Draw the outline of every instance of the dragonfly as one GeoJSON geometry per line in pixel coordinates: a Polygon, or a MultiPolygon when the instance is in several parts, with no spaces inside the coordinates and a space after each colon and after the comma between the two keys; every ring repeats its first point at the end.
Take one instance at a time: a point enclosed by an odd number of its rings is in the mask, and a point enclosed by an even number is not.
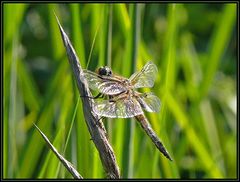
{"type": "Polygon", "coordinates": [[[155,133],[151,127],[144,114],[144,110],[148,112],[159,112],[160,108],[160,101],[158,97],[152,92],[142,93],[136,90],[142,88],[149,88],[153,87],[158,71],[157,66],[153,62],[149,61],[144,66],[140,71],[138,71],[131,75],[129,79],[118,75],[113,73],[111,69],[107,66],[101,67],[97,69],[96,73],[85,69],[83,70],[84,76],[87,81],[90,89],[100,92],[95,98],[93,104],[93,110],[98,116],[110,118],[130,118],[135,117],[145,131],[159,150],[170,160],[172,159],[165,148],[160,140],[155,133]],[[108,99],[97,99],[97,98],[106,96],[108,99]]]}

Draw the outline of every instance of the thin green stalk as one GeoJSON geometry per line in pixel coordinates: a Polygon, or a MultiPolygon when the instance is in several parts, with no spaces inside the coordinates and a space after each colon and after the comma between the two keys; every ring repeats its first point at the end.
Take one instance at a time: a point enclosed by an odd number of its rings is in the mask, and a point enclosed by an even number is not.
{"type": "Polygon", "coordinates": [[[101,27],[101,21],[98,25],[98,26],[95,32],[93,40],[90,51],[88,58],[87,65],[86,66],[86,70],[88,68],[92,54],[92,53],[95,43],[96,38],[99,31],[100,25],[101,27]]]}
{"type": "MultiPolygon", "coordinates": [[[[67,148],[71,133],[72,133],[72,129],[73,125],[75,119],[78,106],[79,104],[80,98],[79,96],[74,110],[74,111],[71,122],[70,126],[66,140],[65,145],[63,151],[62,155],[63,154],[65,154],[66,148],[67,148]]],[[[59,174],[60,170],[60,167],[61,163],[60,161],[56,171],[56,174],[59,174]]]]}

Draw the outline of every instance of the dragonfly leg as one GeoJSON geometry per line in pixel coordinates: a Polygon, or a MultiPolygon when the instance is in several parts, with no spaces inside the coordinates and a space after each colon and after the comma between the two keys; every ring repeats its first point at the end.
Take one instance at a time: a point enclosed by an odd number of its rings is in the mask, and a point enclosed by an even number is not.
{"type": "Polygon", "coordinates": [[[101,93],[97,94],[99,95],[93,97],[91,96],[79,96],[82,97],[91,98],[92,99],[103,98],[105,96],[101,93]]]}
{"type": "Polygon", "coordinates": [[[101,98],[105,97],[104,96],[104,94],[100,93],[98,95],[94,97],[94,99],[101,98]]]}
{"type": "MultiPolygon", "coordinates": [[[[106,117],[102,116],[94,123],[95,128],[97,126],[98,126],[103,130],[106,137],[108,138],[108,136],[103,124],[103,123],[100,121],[106,117]]],[[[93,138],[90,138],[90,140],[93,140],[93,138]]]]}
{"type": "Polygon", "coordinates": [[[97,121],[95,124],[99,126],[104,132],[105,135],[108,139],[108,135],[102,121],[100,120],[105,119],[104,115],[103,117],[102,115],[97,121]]]}
{"type": "Polygon", "coordinates": [[[103,123],[100,121],[106,117],[102,116],[97,120],[96,124],[95,122],[95,127],[97,124],[100,128],[104,129],[103,123]]]}

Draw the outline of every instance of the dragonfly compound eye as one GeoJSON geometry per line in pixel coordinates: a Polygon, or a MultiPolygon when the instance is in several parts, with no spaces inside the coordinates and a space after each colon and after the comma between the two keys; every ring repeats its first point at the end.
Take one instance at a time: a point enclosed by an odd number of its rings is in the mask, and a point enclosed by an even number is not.
{"type": "Polygon", "coordinates": [[[106,71],[104,67],[100,67],[97,72],[99,75],[106,75],[106,71]]]}
{"type": "Polygon", "coordinates": [[[112,72],[111,69],[108,69],[107,72],[107,76],[112,76],[112,72]]]}
{"type": "Polygon", "coordinates": [[[107,76],[111,76],[112,74],[112,72],[110,68],[106,66],[104,67],[100,67],[98,70],[98,74],[100,75],[107,76]]]}

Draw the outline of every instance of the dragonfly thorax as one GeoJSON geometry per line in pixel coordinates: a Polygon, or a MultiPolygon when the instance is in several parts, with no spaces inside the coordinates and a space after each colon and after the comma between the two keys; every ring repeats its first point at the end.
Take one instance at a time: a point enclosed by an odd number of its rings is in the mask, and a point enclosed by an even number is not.
{"type": "Polygon", "coordinates": [[[134,87],[129,80],[130,79],[123,79],[122,81],[122,85],[128,90],[133,90],[134,88],[134,87]]]}

